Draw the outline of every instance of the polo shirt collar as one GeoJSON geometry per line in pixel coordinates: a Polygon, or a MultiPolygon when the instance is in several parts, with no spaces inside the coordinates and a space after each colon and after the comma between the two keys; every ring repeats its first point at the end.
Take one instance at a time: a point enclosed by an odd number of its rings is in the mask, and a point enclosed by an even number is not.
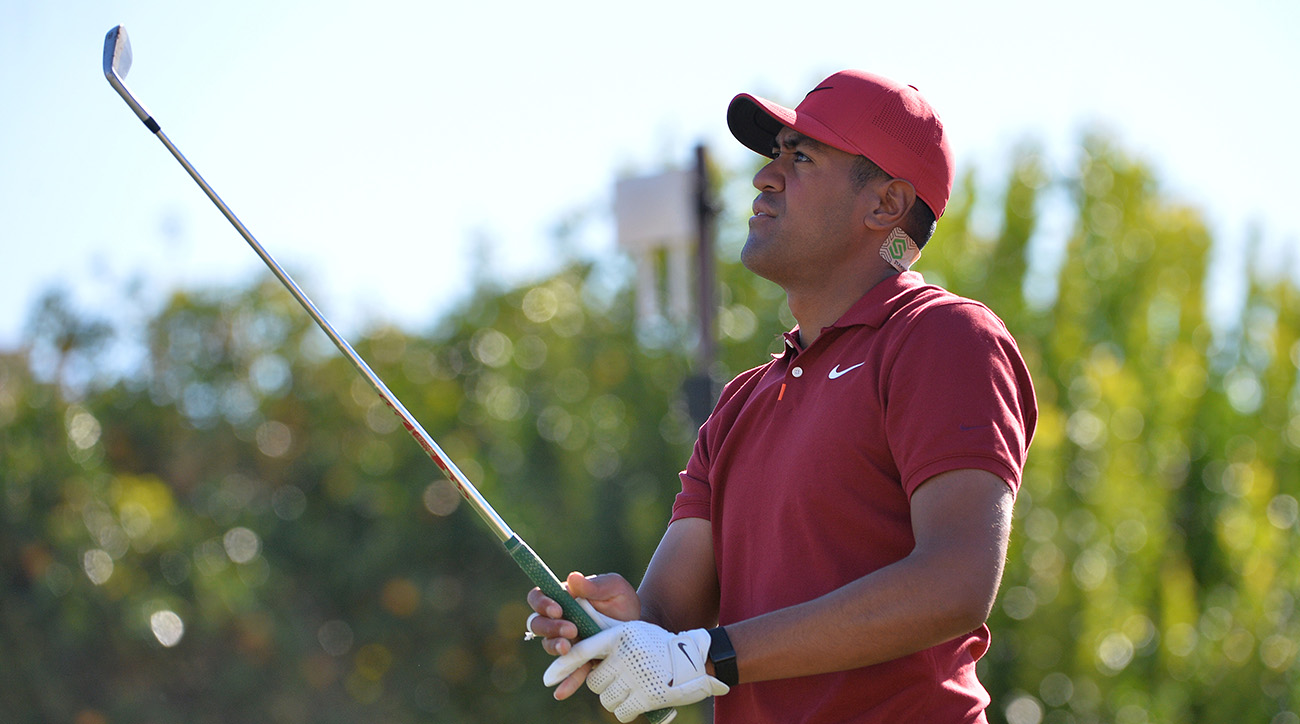
{"type": "Polygon", "coordinates": [[[913,290],[926,284],[920,272],[908,271],[887,278],[868,290],[841,318],[831,325],[831,329],[863,325],[879,329],[906,299],[913,290]]]}
{"type": "MultiPolygon", "coordinates": [[[[912,290],[925,285],[923,277],[919,272],[908,271],[888,277],[872,287],[835,322],[827,329],[860,326],[880,328],[906,299],[912,290]]],[[[771,355],[776,359],[797,354],[800,350],[798,343],[798,324],[792,329],[784,334],[785,346],[783,353],[771,355]]]]}

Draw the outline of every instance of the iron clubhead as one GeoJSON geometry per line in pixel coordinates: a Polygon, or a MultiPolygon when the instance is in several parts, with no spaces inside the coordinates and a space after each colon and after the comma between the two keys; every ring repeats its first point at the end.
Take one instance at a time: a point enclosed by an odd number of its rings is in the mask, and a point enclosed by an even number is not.
{"type": "Polygon", "coordinates": [[[132,63],[132,52],[128,36],[124,27],[119,25],[109,31],[105,38],[103,57],[103,71],[107,80],[151,132],[158,133],[159,127],[148,112],[126,87],[123,79],[128,73],[132,63]]]}
{"type": "Polygon", "coordinates": [[[106,76],[116,76],[120,79],[125,77],[129,72],[132,62],[132,52],[128,36],[124,27],[119,25],[109,31],[105,39],[103,55],[103,70],[106,76]]]}

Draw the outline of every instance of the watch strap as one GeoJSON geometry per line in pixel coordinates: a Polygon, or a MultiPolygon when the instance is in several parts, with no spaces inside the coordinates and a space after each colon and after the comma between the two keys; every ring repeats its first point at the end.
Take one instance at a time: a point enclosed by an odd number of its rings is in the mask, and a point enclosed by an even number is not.
{"type": "Polygon", "coordinates": [[[733,687],[739,683],[738,669],[736,661],[736,654],[724,627],[718,626],[708,631],[711,641],[708,657],[714,668],[714,677],[729,687],[733,687]]]}

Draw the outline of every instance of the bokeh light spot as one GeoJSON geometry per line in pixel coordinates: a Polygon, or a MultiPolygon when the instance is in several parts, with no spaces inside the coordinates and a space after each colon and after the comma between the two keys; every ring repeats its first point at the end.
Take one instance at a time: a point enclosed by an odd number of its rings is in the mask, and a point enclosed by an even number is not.
{"type": "Polygon", "coordinates": [[[249,528],[237,527],[226,532],[223,538],[223,544],[227,554],[233,562],[242,564],[251,562],[259,555],[261,544],[259,536],[249,528]]]}
{"type": "Polygon", "coordinates": [[[381,600],[385,608],[396,616],[404,618],[409,617],[415,613],[420,603],[420,591],[410,580],[403,578],[393,578],[384,585],[381,594],[381,600]]]}
{"type": "Polygon", "coordinates": [[[1042,722],[1044,713],[1042,705],[1033,697],[1028,695],[1019,695],[1007,705],[1005,711],[1008,724],[1038,724],[1042,722]]]}
{"type": "Polygon", "coordinates": [[[426,489],[423,495],[423,500],[426,508],[435,515],[442,517],[450,515],[456,510],[462,500],[458,491],[450,481],[445,479],[439,479],[432,482],[426,489]]]}
{"type": "Polygon", "coordinates": [[[184,635],[184,622],[175,612],[168,610],[162,610],[150,615],[150,627],[157,640],[165,647],[169,648],[178,644],[184,635]]]}
{"type": "Polygon", "coordinates": [[[283,456],[289,451],[292,443],[292,432],[285,424],[275,421],[267,421],[258,427],[255,434],[256,442],[260,451],[269,457],[276,458],[283,456]]]}
{"type": "Polygon", "coordinates": [[[107,582],[113,573],[114,565],[112,558],[107,552],[101,549],[92,549],[83,555],[83,569],[90,580],[96,585],[101,585],[107,582]]]}
{"type": "Polygon", "coordinates": [[[338,657],[344,655],[352,648],[354,641],[354,635],[352,629],[346,622],[339,620],[329,620],[318,629],[318,640],[324,651],[332,656],[338,657]]]}

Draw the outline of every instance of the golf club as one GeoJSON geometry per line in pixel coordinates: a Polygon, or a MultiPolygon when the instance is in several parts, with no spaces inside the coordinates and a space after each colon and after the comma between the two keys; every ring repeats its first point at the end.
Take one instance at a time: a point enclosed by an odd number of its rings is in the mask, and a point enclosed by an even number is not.
{"type": "MultiPolygon", "coordinates": [[[[151,132],[160,140],[283,285],[398,417],[405,428],[504,545],[509,555],[540,590],[561,605],[566,618],[577,626],[581,637],[590,637],[602,629],[583,607],[589,604],[575,600],[541,559],[506,523],[370,367],[337,332],[295,282],[262,246],[164,133],[157,122],[127,88],[123,80],[131,67],[132,53],[126,30],[120,25],[107,32],[103,53],[103,69],[106,79],[151,132]]],[[[671,720],[677,712],[665,709],[649,712],[646,717],[657,724],[671,720]]]]}

